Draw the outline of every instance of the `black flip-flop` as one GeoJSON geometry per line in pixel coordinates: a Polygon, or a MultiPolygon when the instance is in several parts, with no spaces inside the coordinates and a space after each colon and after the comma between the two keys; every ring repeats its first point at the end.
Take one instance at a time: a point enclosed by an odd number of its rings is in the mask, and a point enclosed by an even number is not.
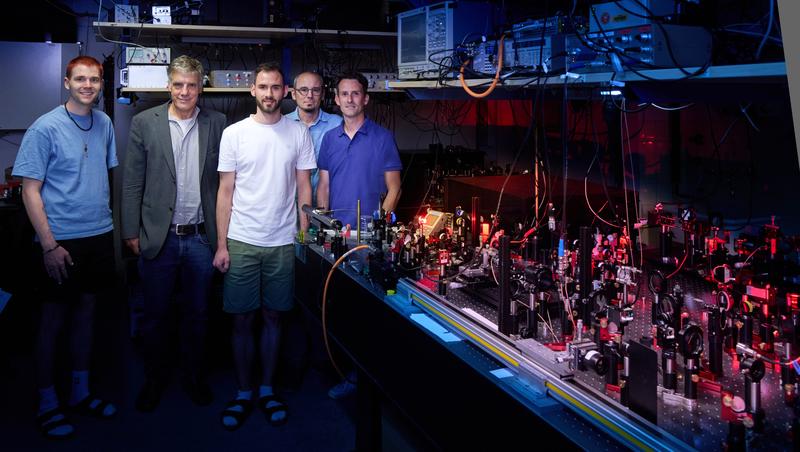
{"type": "Polygon", "coordinates": [[[283,425],[288,421],[289,413],[287,405],[280,400],[274,395],[263,396],[258,399],[258,405],[268,422],[275,427],[283,425]],[[276,421],[272,419],[272,415],[279,412],[284,412],[285,416],[281,419],[276,421]],[[278,404],[268,407],[269,402],[274,402],[278,404]]]}
{"type": "Polygon", "coordinates": [[[111,403],[102,399],[94,397],[90,394],[78,403],[74,405],[69,406],[69,410],[80,415],[101,419],[111,419],[116,415],[117,409],[111,415],[105,415],[105,411],[108,406],[113,406],[111,403]]]}
{"type": "Polygon", "coordinates": [[[68,439],[74,434],[75,428],[69,421],[60,408],[58,407],[43,413],[36,418],[42,435],[47,439],[58,440],[68,439]],[[70,433],[62,435],[53,433],[55,429],[62,426],[68,426],[72,427],[72,431],[70,433]]]}
{"type": "Polygon", "coordinates": [[[246,399],[236,399],[227,403],[224,410],[220,413],[220,421],[225,429],[232,432],[242,426],[252,411],[253,407],[253,401],[246,399]],[[223,422],[225,417],[230,417],[236,420],[236,424],[232,425],[227,425],[223,422]],[[232,409],[234,408],[241,408],[241,411],[232,409]]]}

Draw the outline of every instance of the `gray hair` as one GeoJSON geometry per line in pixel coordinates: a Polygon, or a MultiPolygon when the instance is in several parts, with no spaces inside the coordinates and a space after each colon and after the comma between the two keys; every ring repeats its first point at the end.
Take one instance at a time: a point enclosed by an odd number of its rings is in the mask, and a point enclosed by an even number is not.
{"type": "Polygon", "coordinates": [[[170,80],[172,80],[173,73],[177,71],[185,73],[198,73],[200,83],[203,83],[204,69],[200,61],[186,55],[182,55],[174,59],[173,59],[168,68],[168,75],[170,80]]]}

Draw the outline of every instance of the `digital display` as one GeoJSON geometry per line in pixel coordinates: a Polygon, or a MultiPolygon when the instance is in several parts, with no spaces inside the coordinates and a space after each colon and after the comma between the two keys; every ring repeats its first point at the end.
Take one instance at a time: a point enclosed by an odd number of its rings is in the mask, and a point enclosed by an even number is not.
{"type": "Polygon", "coordinates": [[[401,18],[400,35],[401,50],[400,59],[401,63],[425,62],[427,58],[426,41],[427,32],[426,27],[426,13],[423,11],[418,14],[406,16],[401,18]]]}

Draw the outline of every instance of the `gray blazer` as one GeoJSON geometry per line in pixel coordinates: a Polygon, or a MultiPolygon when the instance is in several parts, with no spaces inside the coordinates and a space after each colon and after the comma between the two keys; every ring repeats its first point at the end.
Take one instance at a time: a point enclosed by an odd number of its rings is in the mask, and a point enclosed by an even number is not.
{"type": "MultiPolygon", "coordinates": [[[[121,206],[121,231],[123,239],[140,238],[140,254],[147,259],[155,258],[164,244],[173,214],[177,195],[175,167],[168,117],[168,103],[145,110],[132,118],[124,167],[121,206]]],[[[220,139],[226,124],[226,117],[222,113],[201,109],[197,118],[200,159],[199,163],[201,200],[207,237],[214,250],[217,244],[215,211],[219,179],[217,171],[220,139]]]]}

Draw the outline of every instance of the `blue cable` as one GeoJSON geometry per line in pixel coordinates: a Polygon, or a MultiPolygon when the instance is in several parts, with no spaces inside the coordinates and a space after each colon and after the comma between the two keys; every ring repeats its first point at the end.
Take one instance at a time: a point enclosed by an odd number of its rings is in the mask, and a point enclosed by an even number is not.
{"type": "Polygon", "coordinates": [[[774,23],[774,10],[775,0],[770,0],[769,20],[769,24],[767,29],[761,41],[756,53],[755,57],[756,61],[760,60],[760,56],[763,48],[771,33],[772,28],[774,23]]]}

